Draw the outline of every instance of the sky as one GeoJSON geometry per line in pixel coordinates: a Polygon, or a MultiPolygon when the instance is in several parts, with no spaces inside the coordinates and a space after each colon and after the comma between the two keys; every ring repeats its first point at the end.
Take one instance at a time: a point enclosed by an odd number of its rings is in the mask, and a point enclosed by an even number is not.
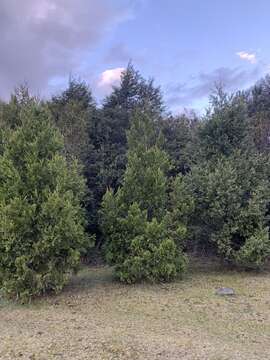
{"type": "Polygon", "coordinates": [[[101,102],[104,97],[110,93],[113,86],[118,84],[122,71],[130,60],[145,78],[154,78],[156,85],[161,86],[167,108],[175,113],[191,108],[199,111],[206,107],[209,94],[217,83],[221,83],[229,91],[247,88],[270,71],[269,20],[270,0],[103,0],[0,0],[0,98],[7,99],[15,86],[26,82],[32,91],[43,98],[58,93],[67,86],[70,75],[79,77],[89,83],[97,102],[101,102]]]}

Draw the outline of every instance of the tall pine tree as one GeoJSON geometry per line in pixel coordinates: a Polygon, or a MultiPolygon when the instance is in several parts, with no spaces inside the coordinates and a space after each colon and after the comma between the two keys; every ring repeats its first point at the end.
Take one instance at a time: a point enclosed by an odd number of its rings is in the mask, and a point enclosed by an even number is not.
{"type": "Polygon", "coordinates": [[[162,114],[164,107],[161,92],[159,87],[155,87],[153,79],[145,80],[138,71],[136,71],[130,62],[125,71],[122,73],[120,85],[114,88],[111,94],[105,100],[103,105],[102,116],[106,124],[107,132],[107,137],[106,142],[102,145],[105,152],[106,162],[103,175],[105,176],[106,186],[116,187],[120,185],[125,169],[127,158],[127,138],[126,133],[129,129],[131,124],[131,120],[136,110],[142,112],[146,111],[151,114],[154,118],[158,118],[162,114]]]}

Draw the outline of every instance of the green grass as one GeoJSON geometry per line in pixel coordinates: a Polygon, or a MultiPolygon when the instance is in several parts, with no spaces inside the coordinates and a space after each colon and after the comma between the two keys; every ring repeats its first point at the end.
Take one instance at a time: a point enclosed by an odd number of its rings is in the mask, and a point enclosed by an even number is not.
{"type": "Polygon", "coordinates": [[[77,277],[73,278],[61,294],[36,301],[27,307],[8,304],[4,302],[0,302],[0,359],[34,359],[38,360],[59,359],[196,359],[214,360],[237,359],[270,359],[270,273],[240,272],[226,270],[213,263],[192,262],[190,270],[184,279],[173,283],[156,285],[144,284],[126,286],[118,283],[112,275],[112,269],[105,267],[83,268],[77,277]],[[233,287],[237,294],[233,297],[220,297],[215,294],[215,289],[224,286],[233,287]]]}

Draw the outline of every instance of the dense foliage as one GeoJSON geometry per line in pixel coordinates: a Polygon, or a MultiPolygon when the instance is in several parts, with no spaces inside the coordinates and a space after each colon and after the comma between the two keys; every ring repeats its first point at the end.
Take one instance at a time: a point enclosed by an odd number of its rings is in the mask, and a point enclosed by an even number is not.
{"type": "Polygon", "coordinates": [[[223,261],[245,268],[260,268],[270,259],[269,225],[270,189],[270,77],[266,76],[249,90],[228,94],[219,86],[210,96],[209,106],[204,115],[200,116],[191,111],[176,116],[166,112],[160,88],[155,86],[153,79],[145,80],[130,62],[122,75],[118,86],[114,86],[110,95],[98,106],[87,83],[71,77],[67,89],[44,102],[30,95],[27,86],[18,87],[8,102],[0,100],[0,287],[9,295],[24,299],[49,291],[61,289],[68,274],[78,266],[82,252],[91,258],[90,244],[92,237],[96,238],[96,249],[105,251],[107,261],[114,266],[119,279],[129,283],[141,280],[168,281],[183,273],[188,253],[216,255],[223,261]]]}
{"type": "Polygon", "coordinates": [[[170,234],[167,209],[168,201],[168,180],[166,176],[170,166],[169,160],[165,152],[161,149],[159,144],[161,140],[156,133],[153,121],[147,114],[136,113],[128,137],[129,150],[127,167],[124,175],[123,186],[119,188],[115,195],[110,190],[105,194],[102,205],[102,229],[107,242],[107,260],[116,267],[116,273],[120,280],[129,283],[144,279],[153,281],[170,280],[183,273],[185,266],[185,259],[180,246],[177,246],[170,234]]]}
{"type": "Polygon", "coordinates": [[[269,258],[269,220],[268,216],[269,208],[269,184],[270,166],[268,153],[258,151],[254,134],[254,118],[252,118],[248,109],[249,105],[246,96],[240,93],[229,96],[219,89],[211,97],[211,106],[204,120],[198,129],[199,150],[197,154],[197,163],[192,168],[190,173],[185,177],[186,193],[193,197],[194,207],[189,219],[189,247],[195,251],[214,252],[222,259],[239,266],[248,267],[261,267],[269,258]]]}
{"type": "Polygon", "coordinates": [[[261,155],[255,155],[241,154],[237,152],[229,158],[220,158],[214,163],[205,163],[194,168],[191,174],[186,177],[185,181],[189,190],[189,194],[194,198],[194,211],[189,219],[189,227],[192,238],[192,246],[198,245],[200,249],[211,249],[223,259],[233,264],[249,267],[259,267],[264,264],[270,254],[270,246],[268,222],[269,188],[269,168],[265,167],[266,159],[261,155]]]}
{"type": "Polygon", "coordinates": [[[48,111],[39,104],[34,102],[22,107],[18,115],[19,125],[5,137],[4,149],[0,159],[0,285],[7,295],[14,296],[23,301],[28,298],[46,291],[59,291],[64,285],[67,274],[76,269],[79,263],[81,254],[90,244],[90,239],[84,232],[85,220],[80,203],[83,199],[85,188],[84,179],[80,176],[76,162],[68,164],[61,154],[63,147],[62,138],[56,129],[51,125],[48,111]]]}
{"type": "Polygon", "coordinates": [[[130,129],[131,119],[136,111],[142,112],[146,111],[156,118],[160,117],[163,111],[163,103],[161,93],[159,88],[155,87],[152,79],[147,81],[133,68],[132,64],[128,64],[127,68],[122,74],[119,87],[114,87],[112,92],[105,100],[102,108],[99,112],[99,116],[96,123],[96,128],[99,135],[95,145],[96,172],[96,185],[99,190],[96,195],[96,203],[98,208],[107,186],[116,190],[121,183],[127,162],[127,131],[130,129]]]}

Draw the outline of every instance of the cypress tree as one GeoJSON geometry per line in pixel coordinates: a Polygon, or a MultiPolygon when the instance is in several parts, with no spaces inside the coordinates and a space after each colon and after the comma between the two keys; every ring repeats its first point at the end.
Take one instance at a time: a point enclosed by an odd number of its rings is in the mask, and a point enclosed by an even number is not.
{"type": "Polygon", "coordinates": [[[137,112],[134,117],[128,137],[128,143],[129,147],[127,168],[124,175],[123,184],[114,195],[112,190],[108,190],[103,199],[101,214],[101,226],[107,242],[107,260],[115,266],[116,274],[121,281],[130,283],[145,279],[153,281],[168,281],[182,273],[185,267],[185,258],[170,235],[167,209],[168,201],[168,181],[166,175],[170,167],[170,163],[166,154],[161,148],[161,138],[156,132],[153,121],[146,113],[137,112]]]}
{"type": "Polygon", "coordinates": [[[0,286],[7,295],[16,297],[22,301],[43,293],[47,291],[58,291],[62,289],[69,273],[77,268],[81,254],[90,243],[90,239],[86,236],[84,231],[85,221],[83,212],[80,205],[84,195],[85,183],[79,172],[77,164],[73,162],[68,165],[63,155],[63,145],[62,138],[56,129],[52,126],[49,114],[46,109],[37,103],[27,105],[22,108],[19,115],[21,125],[9,133],[5,139],[3,152],[0,158],[0,286]]]}

